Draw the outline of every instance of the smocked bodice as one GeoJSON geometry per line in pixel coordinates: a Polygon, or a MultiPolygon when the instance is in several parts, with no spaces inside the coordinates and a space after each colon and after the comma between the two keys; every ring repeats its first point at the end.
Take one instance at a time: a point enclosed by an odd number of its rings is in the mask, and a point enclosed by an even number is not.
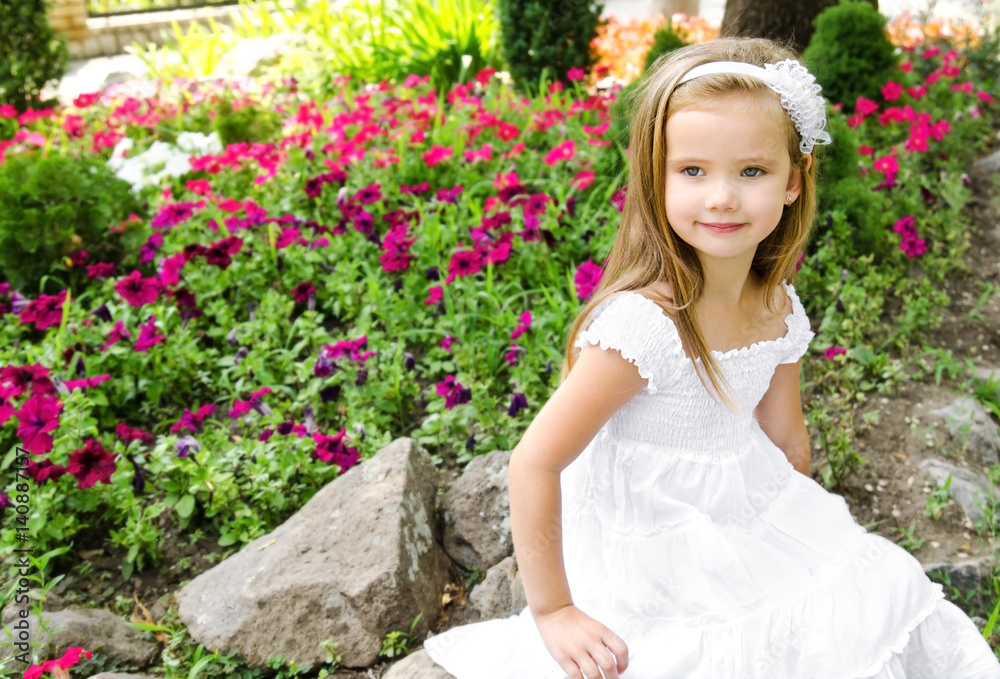
{"type": "Polygon", "coordinates": [[[595,309],[590,325],[580,333],[575,345],[599,344],[604,349],[615,348],[627,359],[635,364],[647,384],[643,392],[614,415],[604,427],[604,431],[617,438],[683,451],[720,455],[738,452],[748,444],[754,423],[753,411],[766,392],[775,369],[780,363],[795,363],[806,350],[813,335],[804,310],[792,286],[786,283],[785,288],[792,302],[792,311],[785,319],[786,333],[781,337],[726,352],[713,352],[732,390],[738,410],[732,410],[714,399],[701,383],[691,361],[683,351],[680,337],[673,322],[654,301],[634,291],[615,294],[595,309]]]}

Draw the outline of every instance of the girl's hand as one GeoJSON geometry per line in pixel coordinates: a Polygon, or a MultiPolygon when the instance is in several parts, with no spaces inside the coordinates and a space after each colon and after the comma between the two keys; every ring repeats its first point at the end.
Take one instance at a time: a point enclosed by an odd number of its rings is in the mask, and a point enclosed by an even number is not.
{"type": "Polygon", "coordinates": [[[628,650],[624,641],[604,625],[585,614],[574,605],[568,605],[550,613],[536,617],[535,621],[546,648],[570,679],[601,679],[602,675],[606,679],[619,679],[619,673],[624,672],[628,665],[628,650]]]}

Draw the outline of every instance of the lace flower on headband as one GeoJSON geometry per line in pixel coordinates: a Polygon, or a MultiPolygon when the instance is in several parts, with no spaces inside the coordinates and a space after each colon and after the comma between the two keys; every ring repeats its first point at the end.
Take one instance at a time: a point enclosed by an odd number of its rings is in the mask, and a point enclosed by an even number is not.
{"type": "Polygon", "coordinates": [[[693,68],[682,77],[678,85],[703,75],[730,73],[748,75],[760,79],[780,96],[782,105],[795,125],[801,139],[799,147],[803,153],[811,153],[815,144],[831,144],[831,137],[824,129],[826,121],[825,102],[821,94],[821,86],[815,82],[815,77],[800,63],[790,58],[773,64],[766,64],[763,68],[743,62],[710,62],[693,68]]]}

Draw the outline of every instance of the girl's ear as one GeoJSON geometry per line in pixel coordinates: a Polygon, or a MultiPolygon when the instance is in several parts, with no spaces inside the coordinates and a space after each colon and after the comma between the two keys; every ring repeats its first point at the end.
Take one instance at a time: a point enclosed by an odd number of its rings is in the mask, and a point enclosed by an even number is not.
{"type": "Polygon", "coordinates": [[[802,167],[793,166],[790,170],[788,182],[786,188],[786,193],[794,199],[797,199],[802,188],[803,174],[809,171],[811,167],[813,159],[811,154],[803,154],[803,160],[802,167]]]}

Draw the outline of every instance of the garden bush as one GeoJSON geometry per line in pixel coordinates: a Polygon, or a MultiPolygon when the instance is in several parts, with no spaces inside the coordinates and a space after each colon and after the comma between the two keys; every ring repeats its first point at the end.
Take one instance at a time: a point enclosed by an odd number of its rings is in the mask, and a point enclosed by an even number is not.
{"type": "Polygon", "coordinates": [[[543,77],[549,82],[557,80],[567,84],[570,69],[578,68],[588,72],[597,59],[597,54],[592,44],[601,23],[600,17],[604,7],[603,3],[586,0],[561,0],[557,3],[543,0],[499,0],[499,18],[502,34],[502,55],[515,82],[524,90],[537,92],[543,77]]]}
{"type": "Polygon", "coordinates": [[[132,194],[129,184],[117,178],[99,157],[88,155],[65,155],[36,152],[12,155],[0,168],[0,270],[0,276],[22,293],[54,292],[70,284],[69,279],[51,280],[45,290],[40,289],[41,279],[63,267],[63,260],[72,253],[82,251],[99,260],[117,263],[127,254],[132,254],[142,241],[134,222],[127,221],[130,215],[142,212],[141,202],[132,194]]]}
{"type": "Polygon", "coordinates": [[[841,0],[840,4],[822,11],[815,21],[816,30],[801,57],[823,88],[823,93],[830,102],[852,105],[858,97],[876,98],[881,87],[898,73],[897,60],[885,29],[887,19],[871,4],[854,0],[841,0]]]}
{"type": "Polygon", "coordinates": [[[47,10],[50,3],[46,0],[0,0],[0,57],[0,104],[10,104],[20,111],[25,110],[31,102],[37,105],[37,99],[44,86],[62,77],[68,65],[68,49],[63,38],[55,33],[48,20],[47,10]]]}

